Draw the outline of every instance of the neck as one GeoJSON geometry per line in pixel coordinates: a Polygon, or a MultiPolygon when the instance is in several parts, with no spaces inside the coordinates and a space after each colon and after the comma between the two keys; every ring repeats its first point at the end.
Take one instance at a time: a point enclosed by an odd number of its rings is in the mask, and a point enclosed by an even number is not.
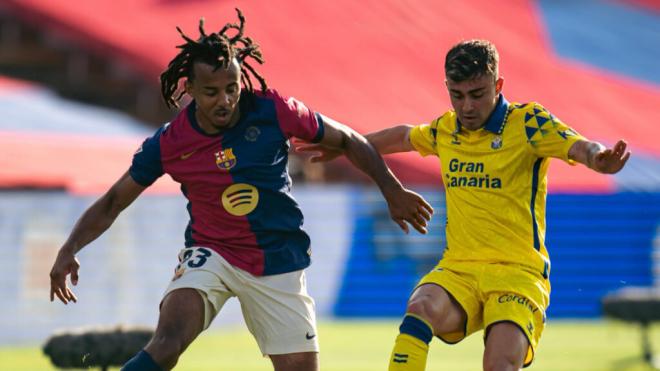
{"type": "Polygon", "coordinates": [[[470,131],[476,131],[484,127],[486,123],[486,121],[483,122],[483,123],[478,126],[473,127],[466,125],[462,123],[461,123],[463,128],[470,131]]]}
{"type": "Polygon", "coordinates": [[[475,131],[484,128],[490,119],[493,114],[493,113],[498,106],[499,98],[500,95],[498,93],[497,99],[496,97],[495,103],[488,114],[485,120],[479,125],[475,127],[469,127],[463,124],[462,125],[468,130],[475,131]]]}

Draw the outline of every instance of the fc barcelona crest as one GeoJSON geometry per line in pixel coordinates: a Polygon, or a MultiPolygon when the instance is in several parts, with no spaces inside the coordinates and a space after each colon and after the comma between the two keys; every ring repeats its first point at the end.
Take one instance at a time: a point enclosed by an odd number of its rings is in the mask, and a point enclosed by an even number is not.
{"type": "Polygon", "coordinates": [[[234,167],[238,159],[234,156],[232,148],[228,148],[215,153],[215,160],[218,167],[223,170],[228,170],[234,167]]]}

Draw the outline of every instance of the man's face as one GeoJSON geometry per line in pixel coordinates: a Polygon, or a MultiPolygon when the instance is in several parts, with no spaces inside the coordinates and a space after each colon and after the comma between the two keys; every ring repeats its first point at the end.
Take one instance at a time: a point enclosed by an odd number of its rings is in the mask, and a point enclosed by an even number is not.
{"type": "Polygon", "coordinates": [[[485,75],[476,78],[460,82],[456,82],[449,79],[445,80],[450,97],[451,103],[463,127],[472,130],[476,130],[484,126],[485,122],[493,111],[497,103],[499,95],[502,89],[503,82],[503,78],[498,78],[495,82],[492,76],[485,75]]]}
{"type": "Polygon", "coordinates": [[[186,91],[196,102],[197,106],[196,117],[200,126],[205,132],[212,134],[231,127],[238,121],[240,115],[238,106],[241,90],[240,78],[241,74],[239,63],[234,59],[227,70],[221,68],[217,69],[213,66],[203,62],[195,62],[193,66],[194,79],[186,81],[185,86],[186,91]]]}

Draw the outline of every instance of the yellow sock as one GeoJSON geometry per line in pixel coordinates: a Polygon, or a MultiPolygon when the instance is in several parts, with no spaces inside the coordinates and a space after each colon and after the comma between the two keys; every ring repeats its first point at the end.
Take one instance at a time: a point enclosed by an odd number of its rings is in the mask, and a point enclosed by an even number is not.
{"type": "Polygon", "coordinates": [[[429,347],[428,343],[432,340],[433,332],[431,326],[423,319],[415,315],[407,314],[404,319],[400,328],[400,333],[397,337],[395,343],[389,362],[389,371],[421,371],[425,370],[429,347]]]}

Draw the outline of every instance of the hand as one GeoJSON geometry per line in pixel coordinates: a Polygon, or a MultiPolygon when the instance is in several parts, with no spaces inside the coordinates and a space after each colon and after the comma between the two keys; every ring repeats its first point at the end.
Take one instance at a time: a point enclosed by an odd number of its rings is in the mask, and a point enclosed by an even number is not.
{"type": "Polygon", "coordinates": [[[616,144],[613,149],[606,149],[600,152],[595,155],[591,165],[592,169],[605,174],[612,174],[616,173],[622,169],[632,153],[626,151],[627,143],[620,139],[616,144]]]}
{"type": "Polygon", "coordinates": [[[78,272],[80,264],[77,258],[69,251],[61,248],[51,270],[50,275],[51,286],[50,295],[50,302],[54,301],[54,296],[56,296],[65,304],[71,301],[74,302],[78,302],[76,297],[66,283],[66,279],[67,275],[71,274],[71,282],[74,286],[77,285],[78,279],[78,272]]]}
{"type": "Polygon", "coordinates": [[[387,201],[391,217],[401,228],[407,235],[409,231],[408,223],[420,233],[427,234],[427,225],[430,220],[433,213],[433,208],[418,194],[403,187],[393,191],[384,191],[383,193],[387,201]]]}
{"type": "Polygon", "coordinates": [[[327,162],[331,161],[340,156],[343,155],[343,151],[339,148],[326,146],[318,143],[312,143],[306,142],[296,138],[293,138],[293,143],[295,147],[295,151],[301,153],[307,152],[313,154],[310,158],[310,162],[314,163],[319,162],[327,162]]]}

